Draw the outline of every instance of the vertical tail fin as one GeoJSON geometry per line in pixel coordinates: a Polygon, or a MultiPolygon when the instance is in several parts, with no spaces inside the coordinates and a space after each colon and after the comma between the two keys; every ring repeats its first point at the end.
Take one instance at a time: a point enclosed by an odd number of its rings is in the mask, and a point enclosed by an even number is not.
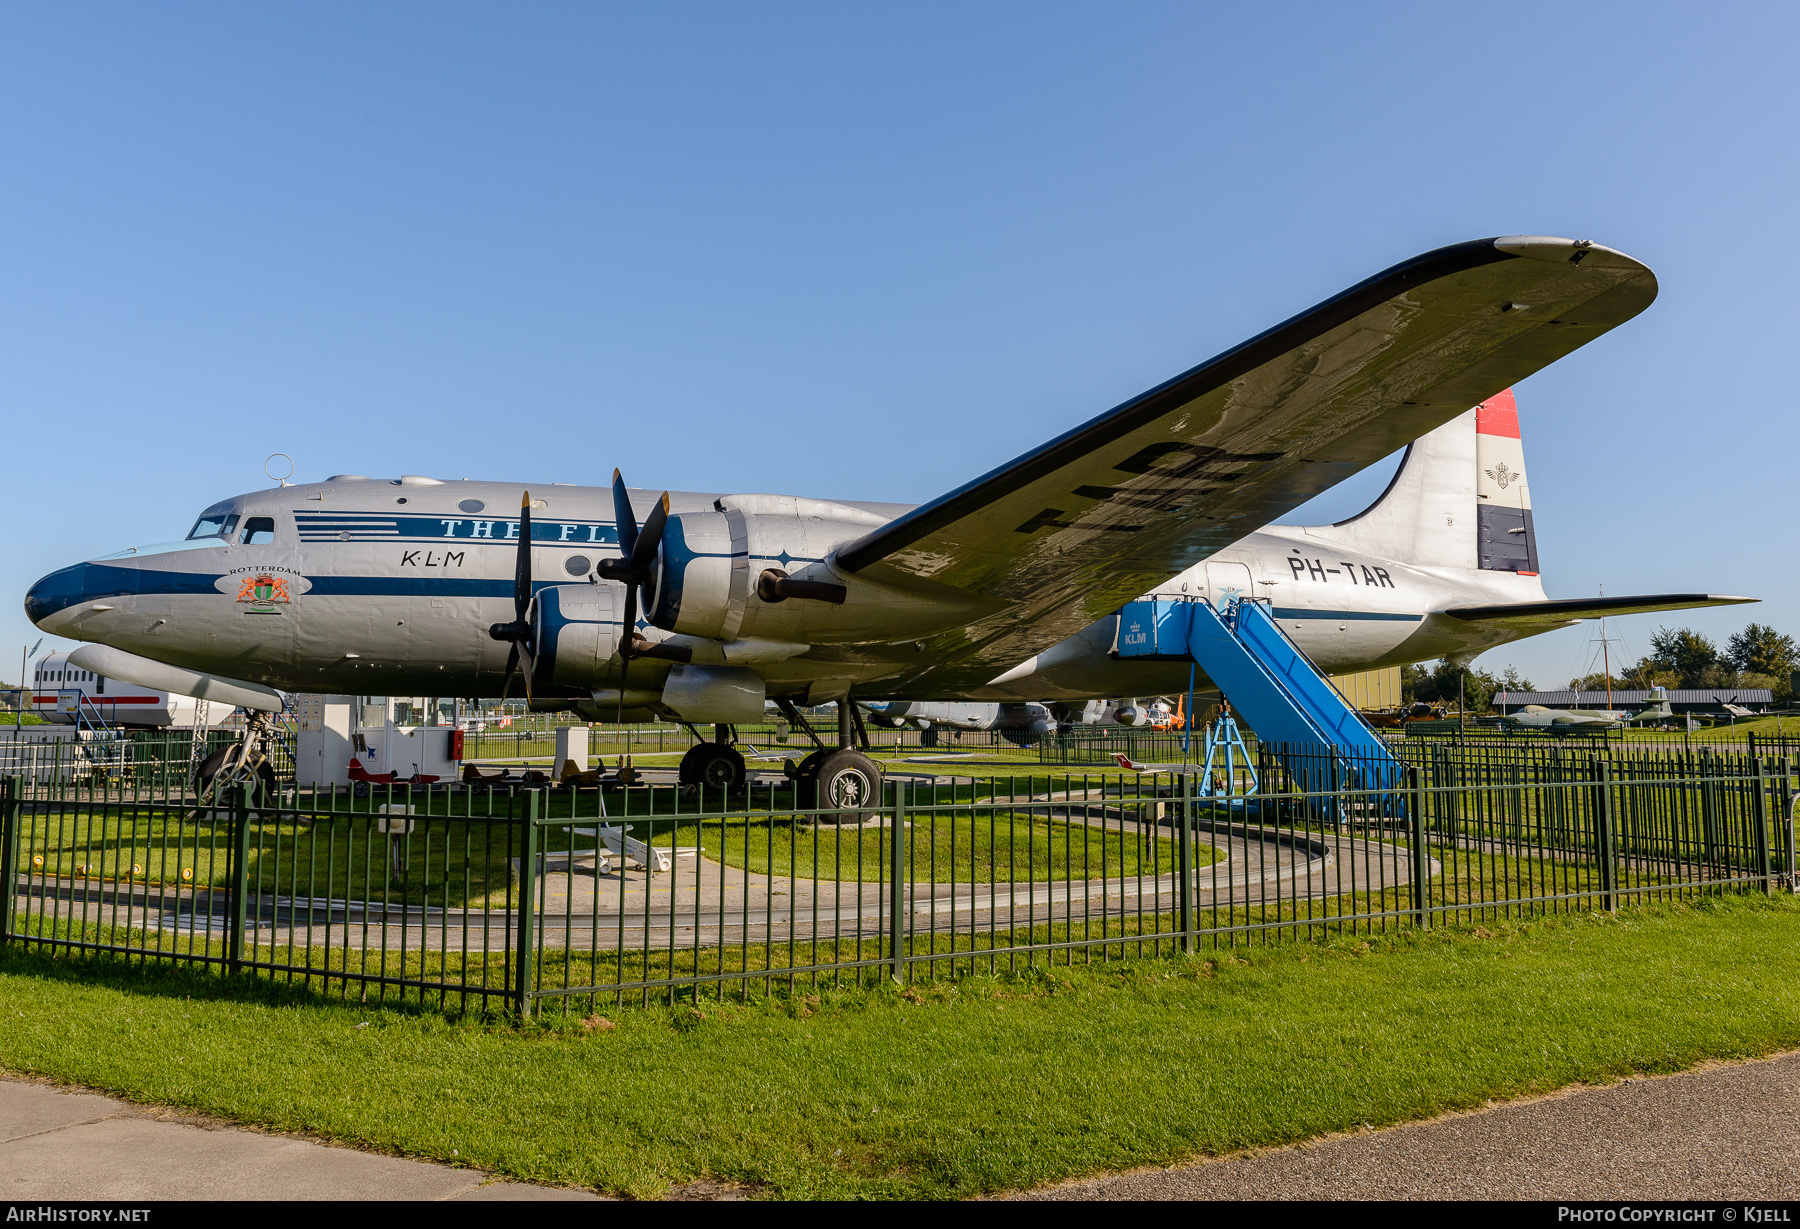
{"type": "Polygon", "coordinates": [[[1535,535],[1515,400],[1510,388],[1410,444],[1387,490],[1365,511],[1334,525],[1304,528],[1307,535],[1416,565],[1509,572],[1536,577],[1538,569],[1535,535]]]}
{"type": "Polygon", "coordinates": [[[1482,570],[1508,571],[1535,576],[1539,572],[1530,497],[1515,399],[1510,388],[1485,402],[1475,409],[1477,454],[1476,501],[1479,565],[1482,570]]]}

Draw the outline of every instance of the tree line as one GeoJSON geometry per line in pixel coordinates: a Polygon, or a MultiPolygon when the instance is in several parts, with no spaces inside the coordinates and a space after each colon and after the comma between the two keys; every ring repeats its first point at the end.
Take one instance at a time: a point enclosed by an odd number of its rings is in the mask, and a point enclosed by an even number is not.
{"type": "MultiPolygon", "coordinates": [[[[1660,628],[1651,636],[1649,653],[1610,676],[1611,690],[1648,690],[1657,686],[1674,689],[1769,689],[1778,704],[1794,699],[1793,674],[1800,669],[1800,647],[1793,638],[1765,624],[1751,623],[1727,639],[1722,649],[1706,636],[1690,628],[1660,628]]],[[[1480,669],[1461,670],[1446,659],[1419,665],[1401,666],[1403,700],[1455,704],[1460,690],[1467,711],[1487,711],[1495,694],[1502,691],[1536,691],[1536,687],[1511,665],[1498,675],[1480,669]]],[[[1568,680],[1569,691],[1607,691],[1610,677],[1603,671],[1568,680]]]]}

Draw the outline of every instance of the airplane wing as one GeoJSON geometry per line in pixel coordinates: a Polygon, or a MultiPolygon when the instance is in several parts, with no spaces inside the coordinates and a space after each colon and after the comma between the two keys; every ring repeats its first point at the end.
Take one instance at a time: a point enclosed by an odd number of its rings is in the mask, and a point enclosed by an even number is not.
{"type": "Polygon", "coordinates": [[[1195,561],[1212,554],[1642,311],[1657,293],[1651,270],[1625,254],[1583,241],[1529,236],[1480,240],[1439,249],[1402,263],[1083,424],[1015,460],[869,533],[836,554],[839,568],[899,586],[945,586],[991,600],[995,614],[928,642],[906,684],[976,685],[1103,617],[1195,561]]]}
{"type": "Polygon", "coordinates": [[[1630,614],[1677,610],[1755,602],[1761,599],[1737,596],[1700,594],[1665,594],[1599,598],[1571,599],[1452,608],[1437,613],[1463,620],[1525,631],[1541,631],[1582,620],[1630,614]]]}

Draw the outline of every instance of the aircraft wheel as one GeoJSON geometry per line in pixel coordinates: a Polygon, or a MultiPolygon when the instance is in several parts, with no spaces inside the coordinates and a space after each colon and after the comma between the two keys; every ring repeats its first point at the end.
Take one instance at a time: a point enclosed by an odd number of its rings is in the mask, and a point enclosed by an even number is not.
{"type": "Polygon", "coordinates": [[[235,746],[227,746],[212,752],[201,763],[194,776],[193,785],[197,794],[201,794],[225,766],[228,759],[233,758],[236,750],[235,746]]]}
{"type": "Polygon", "coordinates": [[[700,786],[710,790],[725,790],[742,789],[746,779],[745,761],[740,753],[730,746],[717,743],[701,743],[694,746],[685,754],[678,771],[679,784],[700,786]]]}
{"type": "Polygon", "coordinates": [[[879,808],[881,804],[882,771],[874,761],[857,751],[846,749],[826,753],[819,761],[811,779],[801,778],[797,792],[799,804],[802,808],[845,812],[837,818],[839,822],[861,822],[865,808],[879,808]]]}
{"type": "MultiPolygon", "coordinates": [[[[205,758],[196,772],[193,784],[197,797],[205,796],[208,789],[221,773],[226,773],[228,781],[243,774],[237,765],[242,746],[234,744],[215,751],[205,758]]],[[[254,805],[269,806],[277,796],[278,782],[273,766],[266,759],[255,768],[255,789],[252,798],[254,805]]]]}
{"type": "Polygon", "coordinates": [[[819,764],[833,752],[825,750],[815,750],[807,755],[796,765],[790,759],[784,766],[784,771],[791,781],[804,782],[815,780],[819,764]]]}

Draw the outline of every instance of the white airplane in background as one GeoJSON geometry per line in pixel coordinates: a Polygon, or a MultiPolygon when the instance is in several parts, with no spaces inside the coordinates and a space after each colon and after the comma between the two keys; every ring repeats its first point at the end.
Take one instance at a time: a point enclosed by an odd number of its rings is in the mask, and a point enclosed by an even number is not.
{"type": "Polygon", "coordinates": [[[1002,704],[959,702],[879,701],[865,704],[873,722],[887,728],[899,728],[908,724],[920,730],[943,729],[967,731],[1001,731],[1035,738],[1053,731],[1059,723],[1048,705],[1031,702],[1002,704]]]}
{"type": "Polygon", "coordinates": [[[495,696],[521,672],[533,706],[599,720],[669,717],[719,727],[683,764],[683,779],[728,786],[745,775],[729,726],[761,719],[764,704],[839,704],[838,748],[822,748],[798,768],[801,788],[827,805],[857,805],[879,785],[878,768],[852,748],[852,700],[1037,702],[1185,693],[1186,664],[1115,659],[1116,611],[1147,592],[1266,597],[1283,627],[1322,669],[1337,672],[1443,657],[1466,662],[1485,649],[1586,617],[1748,600],[1692,594],[1552,602],[1542,591],[1510,385],[1641,312],[1657,293],[1651,270],[1625,254],[1585,241],[1526,236],[1473,241],[1429,252],[1393,267],[922,506],[839,501],[784,495],[631,492],[615,472],[613,489],[463,480],[338,478],[230,497],[205,509],[186,541],[83,562],[43,577],[25,599],[29,617],[46,632],[91,642],[70,659],[97,674],[273,712],[282,704],[274,691],[495,696]],[[1412,442],[1389,492],[1363,515],[1333,526],[1274,527],[1280,515],[1412,442]]]}
{"type": "Polygon", "coordinates": [[[1625,714],[1596,710],[1589,711],[1552,709],[1538,705],[1527,705],[1501,718],[1507,723],[1531,729],[1570,728],[1610,729],[1623,727],[1629,719],[1625,714]]]}

